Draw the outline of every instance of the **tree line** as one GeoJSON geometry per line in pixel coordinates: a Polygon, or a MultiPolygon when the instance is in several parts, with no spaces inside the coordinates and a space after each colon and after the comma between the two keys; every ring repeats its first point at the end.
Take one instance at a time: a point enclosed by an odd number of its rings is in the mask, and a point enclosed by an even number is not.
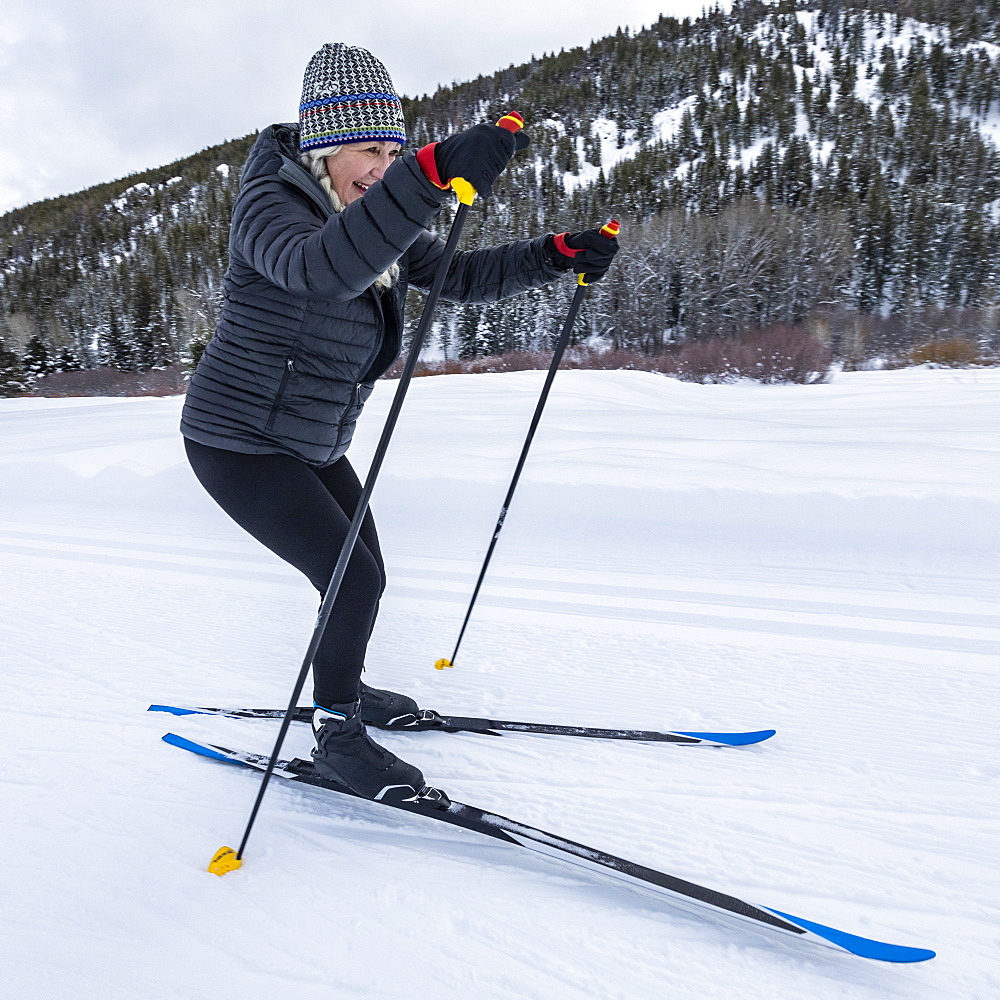
{"type": "MultiPolygon", "coordinates": [[[[753,0],[684,20],[665,17],[635,34],[626,31],[403,102],[413,147],[516,107],[529,120],[533,146],[514,161],[490,199],[477,204],[467,224],[467,246],[593,226],[614,215],[624,222],[620,263],[588,298],[579,338],[652,355],[700,338],[731,336],[774,323],[804,325],[848,358],[896,352],[955,331],[995,348],[1000,314],[1000,152],[980,127],[988,116],[1000,114],[1000,60],[984,41],[996,32],[996,3],[761,3],[753,0]]],[[[0,331],[10,371],[19,365],[27,375],[100,365],[140,371],[174,362],[212,333],[220,306],[230,212],[253,135],[144,173],[0,216],[0,331]]],[[[435,329],[437,349],[452,358],[545,348],[552,341],[573,290],[567,281],[491,307],[444,306],[435,329]]]]}

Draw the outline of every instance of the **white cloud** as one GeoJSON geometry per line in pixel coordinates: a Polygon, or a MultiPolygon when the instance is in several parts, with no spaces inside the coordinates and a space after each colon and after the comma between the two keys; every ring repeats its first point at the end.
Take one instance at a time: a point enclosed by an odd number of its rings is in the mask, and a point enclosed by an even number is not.
{"type": "Polygon", "coordinates": [[[0,41],[0,211],[162,164],[276,121],[296,118],[302,71],[311,54],[326,41],[341,40],[369,48],[387,64],[399,92],[414,96],[555,50],[580,45],[613,32],[620,25],[638,26],[653,21],[661,13],[697,17],[704,4],[687,0],[547,0],[507,0],[502,19],[482,16],[483,7],[436,0],[419,4],[398,0],[361,4],[343,0],[311,5],[285,0],[5,0],[0,41]]]}

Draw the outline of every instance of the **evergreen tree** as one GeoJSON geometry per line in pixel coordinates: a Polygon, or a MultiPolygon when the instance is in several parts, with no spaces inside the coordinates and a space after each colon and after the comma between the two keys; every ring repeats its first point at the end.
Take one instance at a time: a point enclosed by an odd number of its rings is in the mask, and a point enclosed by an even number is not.
{"type": "Polygon", "coordinates": [[[36,334],[29,342],[25,351],[22,363],[24,371],[31,377],[45,376],[55,370],[49,351],[41,337],[36,334]]]}
{"type": "MultiPolygon", "coordinates": [[[[466,246],[598,225],[612,214],[626,221],[622,245],[642,247],[641,261],[591,293],[582,332],[653,352],[670,342],[744,330],[771,318],[804,317],[816,309],[900,314],[909,325],[920,310],[960,309],[978,329],[994,329],[1000,237],[993,207],[1000,197],[1000,150],[975,121],[1000,111],[1000,59],[986,41],[997,40],[1000,0],[817,1],[806,7],[789,0],[768,4],[748,0],[689,19],[661,18],[642,31],[620,33],[403,102],[414,147],[518,106],[531,122],[533,147],[513,160],[489,201],[479,202],[466,223],[466,246]],[[604,128],[615,156],[602,161],[604,128]],[[913,33],[905,18],[926,22],[913,33]]],[[[242,164],[254,135],[159,168],[0,216],[0,313],[20,346],[37,336],[31,367],[108,364],[127,369],[153,368],[186,357],[187,344],[215,327],[221,304],[229,221],[242,164]]],[[[569,285],[560,283],[497,307],[443,306],[437,324],[438,348],[465,356],[550,343],[552,319],[568,304],[569,285]]],[[[449,205],[438,222],[443,233],[454,216],[449,205]]]]}
{"type": "Polygon", "coordinates": [[[0,338],[0,397],[9,397],[18,395],[28,390],[29,375],[25,370],[18,356],[7,348],[4,341],[0,338]]]}

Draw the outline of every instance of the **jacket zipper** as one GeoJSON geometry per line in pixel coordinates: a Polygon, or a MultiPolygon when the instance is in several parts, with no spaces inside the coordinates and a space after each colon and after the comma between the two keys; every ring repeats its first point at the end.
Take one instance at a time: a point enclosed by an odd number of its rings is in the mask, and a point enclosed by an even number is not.
{"type": "Polygon", "coordinates": [[[289,378],[294,371],[293,359],[289,357],[285,363],[285,368],[282,375],[276,395],[270,409],[268,418],[265,427],[265,431],[271,430],[277,415],[279,406],[289,378]]]}
{"type": "Polygon", "coordinates": [[[353,398],[353,403],[344,409],[341,415],[338,427],[337,439],[333,448],[332,453],[336,453],[340,446],[347,412],[359,406],[361,402],[360,397],[363,383],[356,383],[353,398]]]}

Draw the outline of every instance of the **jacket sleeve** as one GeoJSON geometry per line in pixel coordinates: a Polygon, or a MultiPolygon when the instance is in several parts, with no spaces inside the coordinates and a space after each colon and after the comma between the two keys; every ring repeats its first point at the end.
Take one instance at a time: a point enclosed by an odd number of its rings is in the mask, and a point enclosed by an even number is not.
{"type": "MultiPolygon", "coordinates": [[[[442,290],[442,298],[450,301],[471,302],[493,302],[540,286],[566,274],[550,264],[544,247],[546,235],[529,240],[518,241],[478,250],[456,252],[442,290]]],[[[426,231],[414,241],[408,252],[409,283],[427,291],[432,284],[446,241],[426,231]]]]}
{"type": "Polygon", "coordinates": [[[240,193],[233,214],[229,248],[273,284],[292,293],[345,302],[360,295],[420,237],[438,213],[447,192],[438,191],[425,179],[412,154],[392,163],[382,179],[340,213],[334,213],[324,222],[306,196],[274,173],[250,180],[240,193]]]}

